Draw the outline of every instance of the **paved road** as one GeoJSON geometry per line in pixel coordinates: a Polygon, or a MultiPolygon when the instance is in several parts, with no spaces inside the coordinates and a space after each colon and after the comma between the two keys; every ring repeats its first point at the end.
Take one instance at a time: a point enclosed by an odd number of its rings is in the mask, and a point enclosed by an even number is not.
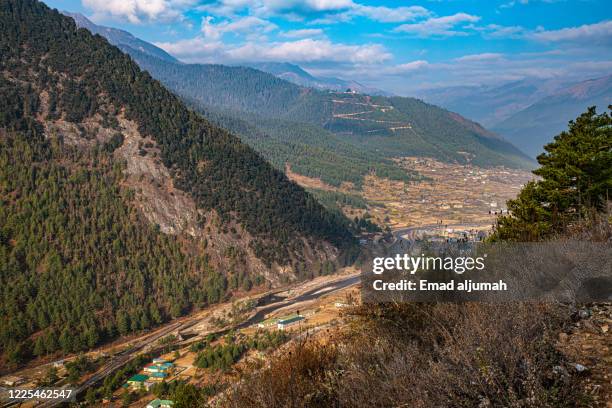
{"type": "Polygon", "coordinates": [[[236,328],[244,328],[260,322],[264,320],[266,315],[272,312],[290,305],[302,302],[316,299],[328,294],[356,284],[360,282],[360,275],[351,275],[349,277],[311,289],[293,298],[288,299],[280,298],[273,303],[269,303],[264,306],[259,308],[255,314],[245,321],[237,326],[236,328]]]}
{"type": "MultiPolygon", "coordinates": [[[[183,326],[192,324],[192,322],[181,322],[173,323],[163,328],[144,338],[140,339],[129,348],[116,355],[91,377],[78,387],[75,392],[78,396],[88,388],[102,381],[108,376],[128,363],[137,357],[138,353],[151,344],[171,333],[182,328],[183,326]]],[[[59,405],[63,402],[57,401],[47,401],[36,406],[47,408],[54,407],[59,405]]]]}
{"type": "MultiPolygon", "coordinates": [[[[183,321],[172,323],[147,336],[137,340],[131,347],[116,355],[92,376],[76,389],[76,394],[80,395],[89,388],[101,382],[108,376],[134,359],[142,351],[154,352],[159,350],[163,347],[148,348],[158,340],[174,332],[185,330],[199,323],[204,318],[188,318],[183,321]]],[[[258,307],[256,313],[248,319],[232,329],[244,328],[264,320],[266,315],[281,308],[304,301],[312,300],[359,283],[360,275],[351,275],[329,283],[321,284],[293,298],[287,298],[271,293],[263,299],[262,305],[258,307]]],[[[49,408],[58,406],[62,402],[54,401],[47,401],[38,405],[38,407],[49,408]]],[[[229,332],[230,328],[211,333],[222,334],[229,332]]],[[[2,406],[12,406],[12,404],[2,406]]]]}
{"type": "MultiPolygon", "coordinates": [[[[402,240],[403,240],[403,236],[411,232],[426,230],[431,230],[440,229],[442,225],[436,224],[431,224],[427,225],[417,226],[407,228],[403,228],[396,230],[392,232],[394,240],[388,245],[389,248],[392,247],[402,240]]],[[[460,224],[443,224],[445,229],[450,228],[465,227],[478,228],[483,226],[483,224],[464,223],[460,224]]]]}
{"type": "MultiPolygon", "coordinates": [[[[211,332],[215,334],[223,334],[233,329],[241,329],[263,321],[267,315],[277,310],[294,304],[319,298],[323,296],[359,283],[361,279],[360,275],[351,275],[332,282],[319,285],[293,298],[288,298],[278,295],[287,289],[280,289],[261,298],[255,313],[245,321],[232,328],[211,332]]],[[[156,341],[174,332],[185,330],[201,322],[204,318],[185,318],[178,322],[172,323],[146,336],[139,339],[130,347],[115,356],[91,377],[77,388],[77,394],[81,394],[88,388],[102,382],[105,378],[131,361],[142,351],[152,352],[160,350],[162,347],[150,348],[156,341]]],[[[403,247],[403,236],[414,231],[440,228],[439,224],[432,224],[399,229],[392,232],[394,241],[386,245],[388,250],[397,251],[403,247]]],[[[48,408],[58,406],[60,402],[49,401],[41,403],[38,407],[48,408]]],[[[184,344],[195,341],[203,335],[199,335],[179,344],[184,344]]],[[[468,224],[453,224],[446,227],[470,226],[468,224]]],[[[15,404],[8,404],[1,407],[7,407],[15,404]]]]}

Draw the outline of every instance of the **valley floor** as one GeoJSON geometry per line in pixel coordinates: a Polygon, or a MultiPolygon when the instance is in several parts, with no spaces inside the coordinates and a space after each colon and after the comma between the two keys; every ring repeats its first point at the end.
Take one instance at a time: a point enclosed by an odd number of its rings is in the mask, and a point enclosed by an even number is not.
{"type": "MultiPolygon", "coordinates": [[[[49,370],[53,367],[57,368],[58,382],[53,386],[60,386],[65,383],[66,363],[82,356],[100,363],[95,372],[82,376],[79,389],[83,391],[93,385],[98,384],[138,356],[146,353],[159,354],[165,340],[172,338],[170,345],[178,346],[180,356],[177,360],[172,352],[162,356],[175,361],[177,368],[175,374],[169,380],[180,379],[200,386],[210,380],[210,374],[194,366],[194,360],[198,353],[190,350],[190,345],[205,339],[211,334],[218,336],[233,331],[247,335],[255,333],[262,321],[298,313],[304,317],[303,321],[288,329],[289,333],[297,331],[301,333],[311,330],[317,330],[337,318],[341,306],[334,306],[334,302],[342,302],[345,293],[353,291],[355,286],[359,281],[359,272],[352,268],[346,268],[336,275],[324,276],[270,291],[251,295],[225,303],[219,304],[185,317],[174,320],[161,327],[143,334],[123,338],[80,356],[72,355],[55,361],[33,362],[28,368],[22,369],[0,378],[0,384],[18,378],[20,388],[34,388],[48,376],[49,370]]],[[[142,407],[153,398],[146,394],[141,401],[136,402],[131,406],[142,407]]],[[[114,397],[119,398],[123,390],[118,388],[114,397]]],[[[229,372],[221,377],[230,379],[234,372],[229,372]]],[[[357,294],[353,293],[351,299],[357,299],[357,294]]],[[[38,406],[33,401],[30,406],[38,406]]]]}
{"type": "MultiPolygon", "coordinates": [[[[365,199],[369,207],[367,211],[379,225],[397,229],[438,224],[486,230],[490,229],[500,211],[506,211],[506,201],[515,198],[523,185],[535,177],[530,171],[500,167],[482,168],[477,166],[446,163],[434,159],[410,157],[396,159],[396,164],[409,171],[413,171],[425,177],[425,181],[406,182],[384,179],[372,174],[365,177],[363,189],[358,191],[348,184],[337,188],[327,185],[320,180],[303,176],[289,171],[287,174],[292,180],[306,188],[340,192],[360,196],[365,199]]],[[[344,212],[350,217],[363,214],[367,210],[344,207],[344,212]]]]}

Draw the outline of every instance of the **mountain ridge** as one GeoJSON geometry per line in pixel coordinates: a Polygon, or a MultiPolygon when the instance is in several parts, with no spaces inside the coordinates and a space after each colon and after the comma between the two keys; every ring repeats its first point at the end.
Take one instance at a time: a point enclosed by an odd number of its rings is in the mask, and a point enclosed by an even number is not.
{"type": "MultiPolygon", "coordinates": [[[[400,179],[410,180],[411,175],[402,175],[400,169],[389,166],[388,160],[398,153],[436,155],[448,160],[464,161],[466,157],[461,151],[462,143],[455,144],[451,135],[445,136],[455,152],[437,141],[437,129],[429,123],[421,122],[423,129],[410,129],[405,125],[409,117],[392,107],[384,111],[374,107],[371,101],[382,97],[362,95],[351,92],[336,92],[303,87],[284,80],[273,74],[249,67],[208,64],[177,64],[157,59],[152,55],[133,48],[128,45],[120,45],[123,51],[131,55],[138,63],[204,114],[221,109],[226,111],[223,126],[237,129],[245,126],[235,126],[229,122],[227,112],[237,121],[241,121],[245,112],[259,117],[249,119],[261,123],[262,118],[293,122],[296,129],[306,124],[320,128],[319,133],[331,137],[330,132],[341,139],[340,144],[351,144],[353,150],[358,149],[378,157],[375,161],[353,156],[352,161],[359,164],[360,170],[352,169],[344,180],[360,185],[360,178],[369,172],[368,168],[375,168],[377,173],[400,179]],[[354,116],[366,104],[371,113],[362,117],[354,116]],[[384,154],[380,153],[375,143],[389,145],[384,154]],[[333,100],[344,99],[341,106],[333,100]],[[405,126],[393,126],[394,120],[405,126]],[[347,104],[350,96],[355,100],[347,104]],[[354,171],[360,171],[360,177],[354,171]]],[[[532,163],[517,150],[504,144],[498,137],[456,114],[431,106],[441,118],[454,118],[450,121],[442,120],[449,126],[455,128],[468,146],[473,145],[471,154],[476,162],[486,166],[494,162],[504,165],[530,167],[532,163]],[[490,150],[500,149],[506,153],[501,155],[490,150]],[[492,136],[495,144],[486,144],[492,136]],[[482,157],[476,154],[479,150],[483,152],[482,157]]],[[[322,164],[327,169],[322,172],[310,165],[306,165],[304,161],[321,162],[321,154],[314,153],[301,159],[289,153],[290,166],[311,177],[322,177],[335,185],[340,185],[336,174],[347,173],[335,165],[322,164]]],[[[240,135],[282,171],[286,163],[280,163],[272,150],[287,149],[274,142],[274,146],[266,145],[260,136],[244,133],[240,135]]],[[[268,67],[280,68],[280,72],[291,71],[312,77],[298,66],[290,64],[267,63],[268,67]]],[[[294,146],[292,151],[302,151],[320,147],[320,143],[306,137],[300,146],[294,146]]],[[[279,133],[265,125],[255,133],[262,134],[279,133]]],[[[390,99],[383,98],[381,104],[390,105],[390,99]]],[[[338,163],[349,163],[341,158],[338,163]]]]}
{"type": "Polygon", "coordinates": [[[141,40],[130,33],[124,30],[98,25],[94,23],[81,13],[75,13],[62,10],[61,13],[75,20],[78,27],[85,28],[94,34],[98,34],[106,38],[112,44],[116,46],[126,45],[166,61],[178,63],[179,61],[162,49],[148,42],[141,40]]]}
{"type": "Polygon", "coordinates": [[[494,126],[493,130],[504,136],[533,157],[543,152],[543,146],[551,141],[555,135],[566,129],[567,123],[591,106],[596,106],[599,111],[605,110],[609,104],[612,104],[612,74],[603,77],[585,80],[560,89],[521,110],[494,126]]]}
{"type": "Polygon", "coordinates": [[[339,258],[356,247],[346,219],[325,209],[312,197],[235,136],[205,120],[135,64],[133,60],[102,37],[78,28],[73,20],[35,0],[7,0],[0,3],[0,51],[0,164],[0,269],[0,360],[15,366],[33,357],[59,352],[80,352],[119,335],[146,329],[199,308],[227,299],[234,291],[248,291],[253,286],[272,285],[329,272],[348,258],[339,258]]]}
{"type": "Polygon", "coordinates": [[[355,91],[359,93],[377,96],[395,96],[391,93],[377,88],[364,85],[356,81],[330,77],[320,77],[312,75],[299,66],[295,64],[284,62],[278,63],[274,62],[251,63],[241,64],[255,68],[262,71],[270,73],[280,78],[301,86],[313,88],[321,90],[344,91],[348,89],[355,91]]]}
{"type": "Polygon", "coordinates": [[[460,86],[443,87],[420,91],[417,96],[428,102],[436,104],[471,118],[487,127],[491,127],[502,121],[540,99],[563,88],[570,82],[562,79],[540,80],[525,79],[507,82],[498,85],[460,86]]]}
{"type": "Polygon", "coordinates": [[[308,124],[342,137],[343,141],[363,151],[374,153],[382,158],[390,158],[402,155],[427,155],[460,162],[465,161],[465,155],[457,152],[467,149],[475,164],[484,166],[499,165],[531,167],[530,160],[506,141],[500,139],[473,122],[445,110],[412,98],[371,96],[348,92],[317,91],[311,88],[304,88],[280,79],[273,75],[250,68],[203,64],[172,64],[126,47],[124,51],[130,54],[137,63],[205,114],[212,107],[235,111],[238,117],[242,111],[265,118],[308,124]],[[435,112],[429,121],[421,121],[416,115],[416,111],[424,113],[428,111],[435,112]],[[441,133],[437,123],[446,123],[447,130],[441,133]],[[495,140],[497,144],[487,146],[488,139],[495,140]],[[419,123],[418,127],[409,126],[410,122],[419,123]],[[394,104],[404,108],[399,110],[394,104]]]}

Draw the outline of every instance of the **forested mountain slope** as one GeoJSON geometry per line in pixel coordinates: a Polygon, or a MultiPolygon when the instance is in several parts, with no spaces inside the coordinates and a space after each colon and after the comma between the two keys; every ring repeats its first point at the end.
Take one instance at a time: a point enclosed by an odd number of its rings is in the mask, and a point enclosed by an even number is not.
{"type": "MultiPolygon", "coordinates": [[[[125,43],[118,46],[132,56],[139,65],[165,84],[210,119],[224,127],[233,131],[281,170],[285,170],[286,165],[299,174],[320,179],[326,183],[337,186],[346,181],[359,189],[366,174],[374,173],[381,177],[407,181],[419,179],[418,175],[406,173],[389,159],[408,155],[433,157],[447,161],[464,163],[468,161],[481,166],[531,167],[534,163],[515,147],[461,116],[413,98],[370,96],[345,92],[345,87],[339,88],[341,92],[320,90],[300,86],[281,79],[286,77],[283,73],[288,72],[311,81],[312,77],[295,65],[268,63],[254,65],[266,72],[251,68],[204,64],[182,64],[158,58],[153,54],[133,45],[125,43]]],[[[106,31],[99,26],[96,31],[104,35],[106,31]]],[[[77,24],[86,18],[77,15],[77,24]]],[[[304,85],[322,88],[307,81],[304,85]]],[[[82,23],[86,28],[94,23],[82,23]]]]}
{"type": "MultiPolygon", "coordinates": [[[[320,141],[312,137],[316,132],[319,139],[328,139],[332,133],[344,145],[351,145],[354,151],[363,153],[373,158],[369,166],[361,167],[357,176],[351,174],[349,179],[342,180],[342,169],[332,161],[324,167],[318,167],[313,163],[322,161],[314,156],[304,175],[319,174],[324,181],[337,185],[339,181],[350,181],[359,186],[362,177],[372,171],[398,179],[410,179],[414,177],[396,169],[391,172],[387,166],[390,158],[404,156],[428,156],[448,161],[469,162],[482,166],[504,165],[510,167],[528,167],[533,164],[525,155],[509,143],[461,116],[411,98],[368,96],[350,93],[321,91],[297,86],[266,73],[249,68],[196,64],[178,64],[166,62],[126,46],[121,48],[128,53],[145,69],[205,114],[212,111],[224,110],[226,119],[222,126],[232,128],[229,118],[248,122],[269,138],[263,141],[250,133],[239,133],[244,140],[263,154],[274,149],[270,145],[285,141],[283,136],[262,123],[290,123],[296,139],[309,148],[322,148],[320,141]],[[308,125],[309,131],[302,131],[304,124],[308,125]]],[[[293,167],[299,168],[300,155],[294,153],[287,162],[293,167]]],[[[274,156],[267,156],[272,162],[276,161],[274,156]]],[[[358,163],[360,158],[352,156],[358,163]]]]}
{"type": "Polygon", "coordinates": [[[73,20],[35,0],[5,0],[0,3],[0,248],[0,363],[16,364],[32,355],[83,350],[116,335],[147,328],[162,321],[224,298],[229,291],[250,288],[253,284],[305,277],[334,261],[341,247],[350,247],[353,243],[347,220],[325,210],[314,198],[287,178],[236,137],[204,120],[103,38],[77,28],[73,20]]]}

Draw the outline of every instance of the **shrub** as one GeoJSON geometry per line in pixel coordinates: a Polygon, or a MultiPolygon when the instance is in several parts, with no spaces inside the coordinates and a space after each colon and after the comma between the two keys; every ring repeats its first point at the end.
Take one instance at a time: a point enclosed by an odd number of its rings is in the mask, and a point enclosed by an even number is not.
{"type": "Polygon", "coordinates": [[[538,304],[413,304],[366,305],[353,308],[346,312],[352,319],[351,329],[324,344],[313,341],[297,344],[266,368],[255,371],[227,397],[227,405],[233,407],[300,407],[307,406],[376,407],[402,406],[419,407],[573,407],[580,406],[583,396],[578,390],[578,381],[573,377],[556,375],[553,367],[566,364],[554,347],[556,334],[566,322],[567,313],[558,306],[538,304]]]}

